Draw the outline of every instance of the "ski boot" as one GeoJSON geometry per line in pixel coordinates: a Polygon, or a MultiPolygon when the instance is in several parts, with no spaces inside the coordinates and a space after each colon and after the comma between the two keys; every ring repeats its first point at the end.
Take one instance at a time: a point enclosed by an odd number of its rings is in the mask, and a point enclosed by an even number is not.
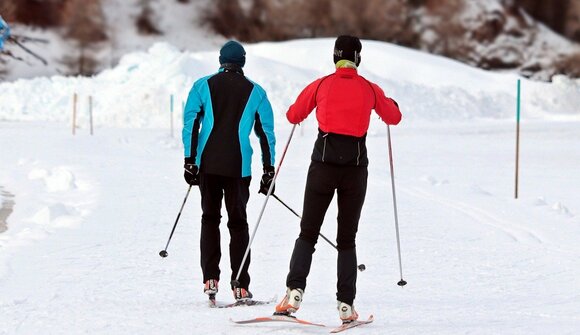
{"type": "Polygon", "coordinates": [[[355,310],[353,305],[350,305],[340,301],[337,301],[337,308],[339,312],[339,317],[344,325],[345,324],[346,324],[354,321],[358,319],[358,314],[355,310]]]}
{"type": "Polygon", "coordinates": [[[233,289],[233,293],[234,297],[237,302],[250,300],[253,296],[251,292],[244,288],[240,288],[234,287],[233,289]]]}
{"type": "Polygon", "coordinates": [[[214,279],[210,279],[205,282],[204,289],[204,293],[208,295],[210,300],[215,301],[215,297],[218,291],[218,280],[214,279]]]}
{"type": "Polygon", "coordinates": [[[304,291],[301,289],[293,289],[287,288],[286,294],[281,302],[276,306],[274,315],[285,315],[289,316],[291,313],[295,313],[299,308],[302,301],[304,291]]]}

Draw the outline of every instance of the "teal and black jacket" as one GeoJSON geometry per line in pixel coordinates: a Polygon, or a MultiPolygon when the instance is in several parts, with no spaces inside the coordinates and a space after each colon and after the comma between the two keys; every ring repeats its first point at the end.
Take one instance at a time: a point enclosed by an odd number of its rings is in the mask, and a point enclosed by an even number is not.
{"type": "Polygon", "coordinates": [[[250,133],[253,128],[259,140],[264,167],[274,166],[275,160],[275,143],[273,111],[264,89],[244,76],[241,67],[230,64],[223,64],[218,73],[197,80],[190,91],[184,111],[182,138],[184,146],[185,163],[197,165],[202,173],[233,177],[246,177],[251,176],[251,159],[253,151],[250,142],[250,133]]]}

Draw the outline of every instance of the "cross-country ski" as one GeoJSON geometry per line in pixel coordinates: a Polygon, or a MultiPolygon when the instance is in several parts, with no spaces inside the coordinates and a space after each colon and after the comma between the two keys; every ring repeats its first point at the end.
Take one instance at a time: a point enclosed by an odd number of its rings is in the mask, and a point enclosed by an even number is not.
{"type": "Polygon", "coordinates": [[[303,325],[314,326],[325,327],[325,325],[305,320],[292,316],[285,315],[279,314],[274,314],[274,315],[259,317],[243,320],[236,320],[230,319],[230,321],[236,324],[249,324],[269,322],[286,322],[295,323],[303,325]]]}
{"type": "Polygon", "coordinates": [[[208,301],[210,308],[230,308],[234,307],[253,306],[273,304],[276,300],[275,297],[269,300],[260,300],[248,299],[244,300],[236,301],[232,303],[225,303],[217,301],[215,297],[213,298],[210,297],[208,301]]]}
{"type": "Polygon", "coordinates": [[[346,323],[344,323],[340,326],[330,331],[330,333],[338,333],[352,328],[371,323],[374,321],[374,318],[371,314],[367,320],[357,320],[346,323]]]}

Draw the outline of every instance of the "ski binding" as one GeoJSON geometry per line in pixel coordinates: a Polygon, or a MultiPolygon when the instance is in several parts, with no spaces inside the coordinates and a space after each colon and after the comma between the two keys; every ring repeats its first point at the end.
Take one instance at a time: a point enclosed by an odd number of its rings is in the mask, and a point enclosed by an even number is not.
{"type": "Polygon", "coordinates": [[[352,321],[348,323],[344,323],[340,326],[330,331],[330,333],[338,333],[346,330],[352,328],[371,323],[374,321],[374,318],[371,314],[367,320],[358,320],[352,321]]]}
{"type": "Polygon", "coordinates": [[[241,300],[231,303],[221,303],[217,301],[215,295],[209,295],[209,308],[229,308],[241,306],[248,306],[265,305],[270,304],[276,301],[276,297],[269,300],[263,300],[265,301],[259,300],[249,299],[241,300]]]}

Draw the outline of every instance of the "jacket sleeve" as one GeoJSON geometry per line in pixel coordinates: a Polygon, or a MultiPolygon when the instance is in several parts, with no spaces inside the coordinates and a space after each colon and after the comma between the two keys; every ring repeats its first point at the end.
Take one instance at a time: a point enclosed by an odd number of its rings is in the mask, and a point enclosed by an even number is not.
{"type": "Polygon", "coordinates": [[[288,121],[293,124],[297,124],[303,121],[312,111],[316,106],[316,95],[321,82],[325,78],[320,78],[307,86],[299,95],[293,105],[290,106],[286,114],[288,121]]]}
{"type": "Polygon", "coordinates": [[[385,96],[384,92],[377,84],[371,83],[373,89],[375,94],[375,110],[382,120],[384,122],[389,125],[395,125],[399,123],[402,119],[402,115],[399,109],[397,102],[391,98],[385,96]]]}
{"type": "Polygon", "coordinates": [[[199,128],[203,111],[203,103],[200,94],[198,90],[200,83],[199,81],[194,84],[189,93],[188,98],[183,113],[183,121],[182,140],[184,148],[184,156],[187,163],[195,164],[196,160],[198,136],[199,136],[199,128]]]}
{"type": "Polygon", "coordinates": [[[257,109],[254,126],[254,130],[259,140],[262,153],[262,161],[264,167],[270,166],[274,166],[275,162],[275,147],[276,141],[274,131],[274,118],[271,104],[264,90],[260,88],[260,92],[262,97],[257,109]]]}

